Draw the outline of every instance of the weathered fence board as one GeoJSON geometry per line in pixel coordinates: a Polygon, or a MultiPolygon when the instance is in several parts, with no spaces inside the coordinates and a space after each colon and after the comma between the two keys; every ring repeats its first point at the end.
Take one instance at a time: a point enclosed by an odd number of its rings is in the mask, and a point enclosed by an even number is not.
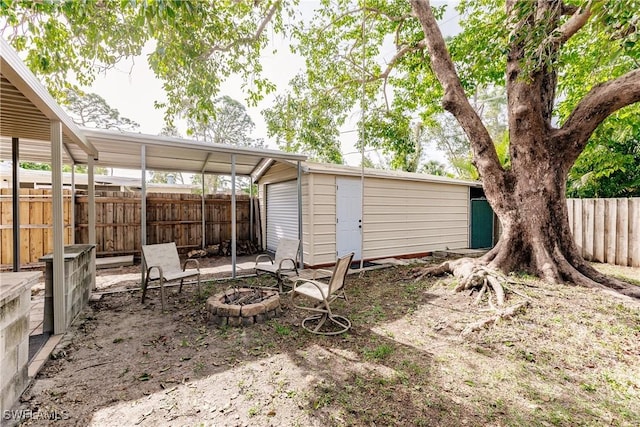
{"type": "MultiPolygon", "coordinates": [[[[20,224],[20,264],[29,264],[37,262],[41,256],[53,252],[53,219],[51,191],[44,189],[21,189],[19,206],[20,224]]],[[[2,265],[13,265],[13,211],[12,206],[13,200],[12,189],[0,189],[0,261],[2,265]]],[[[70,244],[72,235],[71,224],[72,213],[71,204],[71,191],[63,190],[63,206],[64,240],[65,244],[70,244]]]]}
{"type": "MultiPolygon", "coordinates": [[[[202,200],[201,195],[149,193],[146,200],[147,244],[174,242],[182,252],[202,247],[202,200]]],[[[141,206],[140,193],[97,192],[96,197],[96,254],[101,255],[139,254],[141,245],[141,206]]],[[[231,198],[227,195],[206,195],[205,200],[205,246],[218,244],[231,238],[231,198]]],[[[76,199],[76,243],[88,243],[88,196],[78,195],[76,199]]],[[[249,196],[238,195],[236,208],[237,220],[237,240],[249,240],[249,196]]]]}
{"type": "Polygon", "coordinates": [[[577,246],[587,260],[627,266],[640,267],[640,198],[621,198],[617,199],[567,199],[570,225],[577,246]]]}

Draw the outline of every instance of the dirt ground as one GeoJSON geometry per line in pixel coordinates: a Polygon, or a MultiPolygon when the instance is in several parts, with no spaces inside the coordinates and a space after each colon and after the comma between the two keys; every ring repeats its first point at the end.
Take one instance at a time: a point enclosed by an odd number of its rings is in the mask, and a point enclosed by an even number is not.
{"type": "MultiPolygon", "coordinates": [[[[281,317],[247,327],[219,327],[209,323],[205,307],[206,297],[232,287],[259,283],[254,279],[206,282],[204,296],[196,295],[195,286],[187,286],[180,295],[175,287],[168,292],[168,311],[161,312],[158,290],[152,290],[147,301],[141,305],[139,291],[105,293],[99,301],[90,303],[22,398],[22,409],[32,412],[25,425],[159,426],[168,425],[243,426],[363,426],[386,425],[410,426],[511,425],[640,425],[640,303],[605,292],[567,286],[553,287],[527,276],[514,277],[508,293],[507,306],[529,299],[530,304],[511,319],[501,320],[464,337],[460,334],[466,325],[491,315],[486,302],[474,305],[475,294],[453,293],[454,279],[430,278],[415,282],[411,266],[396,266],[348,276],[348,302],[335,303],[335,311],[348,316],[354,325],[348,333],[328,338],[308,334],[299,326],[305,312],[292,307],[286,295],[282,297],[283,311],[281,317]]],[[[640,285],[640,269],[605,266],[606,272],[635,280],[640,285]]],[[[103,292],[135,284],[135,278],[103,287],[103,292]]],[[[122,274],[139,274],[139,266],[118,269],[122,274]]]]}

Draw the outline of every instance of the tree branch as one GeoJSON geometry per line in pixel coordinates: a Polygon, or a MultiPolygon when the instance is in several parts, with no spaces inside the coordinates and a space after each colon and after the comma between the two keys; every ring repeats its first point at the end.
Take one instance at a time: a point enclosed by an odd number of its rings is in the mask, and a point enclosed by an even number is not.
{"type": "Polygon", "coordinates": [[[235,40],[224,45],[214,45],[206,52],[200,55],[201,60],[208,58],[216,52],[227,52],[237,45],[245,45],[254,43],[259,40],[267,25],[273,18],[280,6],[282,2],[281,0],[277,0],[272,6],[253,35],[249,37],[242,37],[235,40]]]}
{"type": "MultiPolygon", "coordinates": [[[[586,6],[575,9],[571,17],[555,31],[543,42],[543,46],[551,46],[555,52],[559,47],[565,43],[582,28],[585,26],[592,14],[591,9],[592,0],[585,5],[586,6]]],[[[562,13],[566,12],[563,7],[562,13]]]]}
{"type": "Polygon", "coordinates": [[[610,115],[622,108],[640,101],[640,69],[636,69],[608,82],[595,86],[577,105],[562,127],[556,131],[556,135],[571,155],[577,157],[584,148],[590,136],[600,124],[610,115]]]}
{"type": "Polygon", "coordinates": [[[487,185],[501,185],[504,179],[503,172],[492,139],[477,113],[468,101],[452,60],[446,47],[444,39],[433,14],[428,0],[411,0],[412,8],[422,26],[431,60],[433,70],[444,89],[443,106],[446,110],[453,114],[464,130],[470,141],[474,154],[474,162],[487,185]]]}

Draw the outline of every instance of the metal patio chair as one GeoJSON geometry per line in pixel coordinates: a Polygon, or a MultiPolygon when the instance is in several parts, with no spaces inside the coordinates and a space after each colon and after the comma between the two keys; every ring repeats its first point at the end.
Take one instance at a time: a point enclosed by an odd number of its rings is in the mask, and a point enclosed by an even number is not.
{"type": "Polygon", "coordinates": [[[327,284],[313,279],[296,279],[293,283],[293,287],[291,293],[291,300],[294,307],[311,311],[316,313],[303,319],[301,324],[304,329],[314,334],[329,335],[335,335],[343,333],[350,329],[351,323],[349,319],[343,316],[334,314],[331,309],[331,303],[339,298],[347,300],[345,292],[345,280],[354,255],[353,252],[338,259],[333,272],[327,284]],[[312,300],[316,304],[312,306],[297,305],[295,301],[298,296],[302,296],[312,300]]]}
{"type": "Polygon", "coordinates": [[[256,275],[263,273],[267,273],[276,277],[278,288],[281,293],[283,289],[284,278],[294,273],[298,276],[297,262],[299,246],[299,239],[293,239],[283,238],[279,241],[274,258],[267,254],[261,254],[256,257],[255,270],[256,275]]]}
{"type": "Polygon", "coordinates": [[[142,295],[141,302],[144,302],[149,281],[159,280],[160,284],[161,299],[162,309],[165,310],[166,302],[166,297],[164,287],[164,282],[180,279],[180,283],[179,292],[181,292],[183,284],[185,278],[192,277],[197,277],[198,294],[200,294],[200,271],[198,259],[187,259],[181,266],[177,248],[175,242],[161,244],[145,245],[142,246],[142,251],[146,268],[146,272],[145,279],[142,286],[142,295]],[[195,268],[190,269],[186,269],[187,264],[191,262],[195,263],[195,268]]]}

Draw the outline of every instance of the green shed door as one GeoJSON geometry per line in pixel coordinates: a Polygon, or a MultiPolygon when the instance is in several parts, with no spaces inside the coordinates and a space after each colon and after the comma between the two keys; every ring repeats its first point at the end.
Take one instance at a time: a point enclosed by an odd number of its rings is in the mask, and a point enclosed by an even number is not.
{"type": "Polygon", "coordinates": [[[473,249],[486,248],[492,247],[493,239],[493,212],[491,207],[486,199],[473,199],[471,202],[471,243],[470,247],[473,249]]]}

